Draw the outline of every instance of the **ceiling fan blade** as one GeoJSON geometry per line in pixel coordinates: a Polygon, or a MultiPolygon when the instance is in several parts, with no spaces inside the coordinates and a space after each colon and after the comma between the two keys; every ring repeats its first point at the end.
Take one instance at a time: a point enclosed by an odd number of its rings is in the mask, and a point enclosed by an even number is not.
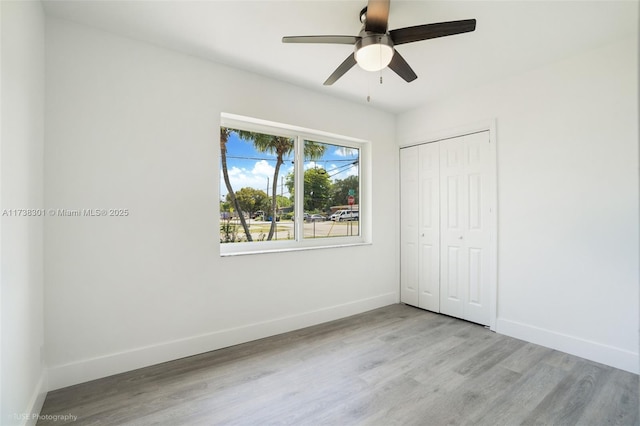
{"type": "Polygon", "coordinates": [[[397,45],[435,38],[474,31],[476,27],[476,19],[470,19],[468,20],[463,20],[422,25],[398,29],[390,31],[389,34],[394,44],[397,45]]]}
{"type": "Polygon", "coordinates": [[[387,32],[389,12],[390,0],[368,0],[365,25],[365,31],[381,34],[385,34],[387,32]]]}
{"type": "Polygon", "coordinates": [[[392,70],[407,82],[410,82],[418,78],[417,76],[410,66],[400,54],[396,49],[391,61],[388,67],[392,70]]]}
{"type": "Polygon", "coordinates": [[[324,83],[324,85],[331,85],[335,82],[348,71],[356,64],[355,55],[353,52],[349,57],[348,56],[329,77],[324,83]]]}
{"type": "Polygon", "coordinates": [[[332,44],[344,44],[353,45],[361,38],[358,36],[334,35],[322,36],[324,35],[317,35],[315,36],[286,36],[282,38],[282,43],[314,43],[321,44],[319,43],[332,44]]]}

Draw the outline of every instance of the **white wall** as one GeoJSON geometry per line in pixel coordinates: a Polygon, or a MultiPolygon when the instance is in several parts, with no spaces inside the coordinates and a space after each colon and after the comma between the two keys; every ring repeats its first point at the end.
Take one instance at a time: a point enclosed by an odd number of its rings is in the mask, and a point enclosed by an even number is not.
{"type": "Polygon", "coordinates": [[[397,157],[394,116],[367,107],[340,101],[293,86],[56,19],[47,19],[46,92],[45,202],[48,209],[129,208],[132,214],[125,218],[47,217],[45,232],[46,304],[45,309],[47,353],[52,389],[329,320],[396,302],[398,298],[397,233],[389,221],[396,211],[397,157]],[[372,141],[373,192],[373,244],[367,246],[220,258],[219,254],[218,207],[219,118],[222,111],[331,132],[372,141]]]}
{"type": "Polygon", "coordinates": [[[634,37],[535,70],[515,78],[452,97],[400,115],[397,125],[399,145],[428,139],[430,135],[450,133],[450,129],[497,119],[498,183],[498,332],[535,342],[630,371],[638,372],[638,284],[639,280],[638,219],[638,44],[634,37]]]}
{"type": "Polygon", "coordinates": [[[397,216],[398,144],[418,141],[451,128],[496,117],[498,126],[499,256],[498,331],[637,372],[638,350],[638,196],[636,41],[629,40],[556,63],[511,80],[462,94],[402,115],[397,120],[391,115],[251,74],[56,19],[47,19],[46,84],[45,206],[50,209],[127,208],[132,212],[128,218],[47,217],[44,244],[46,277],[45,330],[51,389],[309,325],[398,301],[397,229],[387,219],[397,216]],[[373,245],[358,247],[220,258],[217,239],[218,118],[223,111],[312,128],[373,141],[373,245]]]}
{"type": "MultiPolygon", "coordinates": [[[[0,211],[15,209],[38,209],[43,207],[44,74],[44,16],[40,2],[4,2],[0,3],[1,25],[1,79],[0,198],[0,211]]],[[[39,412],[47,389],[46,372],[41,358],[41,348],[44,342],[43,305],[43,219],[34,217],[17,217],[2,215],[0,225],[1,268],[0,307],[1,342],[0,361],[0,397],[1,401],[0,424],[5,425],[36,423],[33,415],[39,412]]]]}

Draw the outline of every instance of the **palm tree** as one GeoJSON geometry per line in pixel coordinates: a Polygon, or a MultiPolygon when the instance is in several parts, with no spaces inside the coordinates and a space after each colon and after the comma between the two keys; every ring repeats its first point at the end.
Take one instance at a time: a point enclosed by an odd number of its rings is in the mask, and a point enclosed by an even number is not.
{"type": "Polygon", "coordinates": [[[266,152],[276,155],[276,162],[274,170],[274,176],[272,182],[272,203],[271,208],[272,216],[272,220],[267,240],[272,240],[276,228],[277,214],[277,192],[279,171],[281,166],[284,162],[284,158],[293,152],[294,148],[294,139],[286,137],[241,131],[239,136],[244,139],[252,139],[255,147],[259,152],[266,152]]]}
{"type": "Polygon", "coordinates": [[[317,160],[323,157],[328,146],[320,142],[309,141],[305,141],[304,146],[304,155],[305,159],[313,160],[317,160]]]}
{"type": "MultiPolygon", "coordinates": [[[[234,132],[243,140],[252,142],[256,149],[261,152],[266,152],[276,155],[276,163],[273,174],[273,179],[271,205],[272,217],[267,240],[272,240],[276,229],[276,216],[278,208],[278,201],[276,195],[278,191],[278,176],[280,173],[280,167],[284,162],[284,158],[293,152],[294,146],[294,139],[281,136],[270,135],[242,130],[230,129],[226,127],[220,127],[220,157],[222,164],[222,173],[227,190],[229,194],[229,198],[240,217],[240,221],[247,237],[247,241],[253,241],[243,213],[237,200],[229,179],[229,173],[227,169],[227,142],[231,133],[234,132]]],[[[319,142],[305,141],[304,146],[304,157],[313,160],[315,160],[322,157],[327,149],[325,145],[319,142]]]]}
{"type": "MultiPolygon", "coordinates": [[[[272,203],[271,208],[272,216],[272,220],[267,240],[272,240],[276,228],[277,202],[277,190],[280,167],[284,162],[284,158],[293,152],[294,148],[294,139],[286,137],[239,130],[237,132],[241,139],[252,141],[256,149],[260,152],[264,152],[276,155],[276,163],[274,169],[274,176],[272,182],[272,203]]],[[[304,157],[313,160],[321,158],[326,150],[326,145],[317,142],[305,141],[304,146],[304,157]]]]}
{"type": "Polygon", "coordinates": [[[228,173],[227,162],[227,149],[226,145],[229,137],[233,130],[225,127],[220,127],[220,140],[221,158],[223,177],[228,193],[229,198],[238,214],[248,242],[252,242],[252,237],[249,228],[244,217],[244,214],[236,197],[231,185],[228,173]]]}

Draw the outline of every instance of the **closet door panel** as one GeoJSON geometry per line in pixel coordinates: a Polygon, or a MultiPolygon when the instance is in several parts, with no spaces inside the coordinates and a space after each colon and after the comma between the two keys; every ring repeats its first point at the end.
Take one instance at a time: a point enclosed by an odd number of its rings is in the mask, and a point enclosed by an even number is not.
{"type": "Polygon", "coordinates": [[[441,312],[450,315],[485,325],[489,324],[489,295],[490,263],[489,224],[490,204],[489,179],[491,166],[488,131],[449,139],[441,142],[441,214],[446,220],[441,221],[441,272],[441,312]]]}
{"type": "Polygon", "coordinates": [[[419,192],[418,196],[419,224],[419,238],[420,242],[419,251],[420,266],[419,277],[420,287],[419,307],[436,312],[440,312],[440,274],[439,269],[440,265],[440,225],[440,209],[439,194],[440,190],[439,177],[439,147],[437,143],[419,145],[419,192]]]}
{"type": "Polygon", "coordinates": [[[419,258],[419,213],[418,209],[419,177],[419,164],[418,147],[400,149],[400,175],[401,179],[400,208],[400,217],[401,239],[400,258],[401,288],[400,301],[415,306],[419,306],[420,293],[419,286],[419,273],[421,265],[419,258]]]}
{"type": "Polygon", "coordinates": [[[464,319],[478,323],[488,325],[490,314],[490,268],[491,264],[490,245],[490,215],[491,211],[490,184],[490,175],[492,164],[490,159],[489,138],[488,131],[464,136],[463,146],[465,162],[467,189],[463,202],[466,206],[467,216],[465,220],[464,238],[467,262],[465,275],[467,276],[467,297],[464,308],[464,319]]]}
{"type": "Polygon", "coordinates": [[[464,232],[466,215],[465,194],[467,189],[464,162],[464,145],[461,137],[440,141],[440,169],[441,191],[440,201],[441,205],[441,219],[440,234],[441,252],[440,309],[442,313],[460,318],[464,318],[464,305],[467,298],[468,277],[466,275],[466,255],[464,241],[464,232]]]}

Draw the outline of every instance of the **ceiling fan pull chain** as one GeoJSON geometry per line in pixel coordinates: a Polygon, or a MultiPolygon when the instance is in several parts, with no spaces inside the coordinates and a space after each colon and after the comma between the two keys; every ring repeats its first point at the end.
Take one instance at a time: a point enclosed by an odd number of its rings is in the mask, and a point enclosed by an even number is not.
{"type": "Polygon", "coordinates": [[[381,85],[383,83],[382,74],[382,69],[386,67],[386,65],[384,66],[382,66],[382,44],[380,44],[380,62],[381,62],[379,71],[380,75],[379,76],[379,81],[381,85]]]}

